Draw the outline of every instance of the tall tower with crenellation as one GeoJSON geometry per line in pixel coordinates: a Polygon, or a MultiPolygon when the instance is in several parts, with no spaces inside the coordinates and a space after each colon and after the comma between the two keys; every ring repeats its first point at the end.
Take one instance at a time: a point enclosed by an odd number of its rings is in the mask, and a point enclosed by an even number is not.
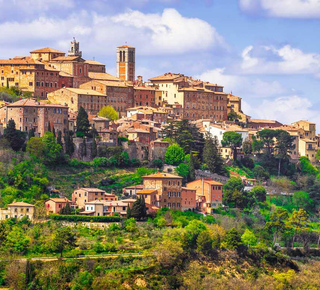
{"type": "Polygon", "coordinates": [[[124,46],[117,47],[117,77],[123,80],[135,82],[135,48],[127,45],[122,45],[124,46]]]}
{"type": "Polygon", "coordinates": [[[78,43],[74,37],[72,42],[71,40],[71,46],[69,51],[68,52],[68,56],[75,56],[82,57],[82,53],[79,48],[79,41],[78,43]]]}

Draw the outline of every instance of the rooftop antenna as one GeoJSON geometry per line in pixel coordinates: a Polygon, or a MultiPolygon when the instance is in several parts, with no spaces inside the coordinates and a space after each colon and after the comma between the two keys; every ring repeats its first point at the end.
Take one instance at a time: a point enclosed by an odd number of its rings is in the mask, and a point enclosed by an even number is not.
{"type": "Polygon", "coordinates": [[[95,60],[95,57],[93,57],[93,60],[95,60]]]}

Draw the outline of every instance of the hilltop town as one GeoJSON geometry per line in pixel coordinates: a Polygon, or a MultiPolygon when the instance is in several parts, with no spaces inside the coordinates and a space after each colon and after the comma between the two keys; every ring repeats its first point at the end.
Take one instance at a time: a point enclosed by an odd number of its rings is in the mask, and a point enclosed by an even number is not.
{"type": "MultiPolygon", "coordinates": [[[[319,255],[320,134],[316,133],[316,124],[305,120],[299,120],[289,125],[275,120],[255,119],[242,110],[242,97],[224,92],[224,84],[215,84],[176,72],[167,72],[146,80],[136,75],[135,48],[124,44],[116,48],[117,77],[108,73],[104,64],[94,60],[84,60],[79,43],[74,38],[67,53],[48,47],[31,51],[29,56],[18,56],[0,60],[0,253],[32,258],[44,266],[36,270],[28,264],[0,264],[0,273],[6,273],[0,283],[23,290],[34,282],[30,275],[26,278],[16,277],[15,273],[33,273],[41,286],[57,283],[71,289],[117,289],[120,280],[122,289],[160,289],[161,282],[168,288],[190,287],[189,275],[198,277],[200,286],[213,281],[221,288],[225,277],[236,276],[248,287],[264,284],[264,276],[268,271],[274,287],[281,287],[291,282],[290,278],[281,279],[271,272],[282,272],[291,277],[299,268],[289,257],[319,255]],[[64,255],[76,260],[66,262],[69,268],[77,263],[77,269],[62,277],[55,273],[49,278],[43,259],[55,259],[64,255]],[[89,259],[98,254],[107,259],[112,253],[117,259],[112,267],[103,261],[92,267],[79,260],[83,256],[89,259]],[[117,278],[103,275],[118,268],[124,269],[117,278]],[[225,266],[229,261],[242,267],[225,266]],[[196,275],[203,270],[203,278],[196,275]]],[[[52,263],[52,267],[61,274],[63,266],[52,263]]],[[[233,281],[228,279],[228,287],[234,289],[233,281]]],[[[317,271],[312,267],[308,275],[317,271]]],[[[303,274],[295,274],[302,279],[303,274]]]]}

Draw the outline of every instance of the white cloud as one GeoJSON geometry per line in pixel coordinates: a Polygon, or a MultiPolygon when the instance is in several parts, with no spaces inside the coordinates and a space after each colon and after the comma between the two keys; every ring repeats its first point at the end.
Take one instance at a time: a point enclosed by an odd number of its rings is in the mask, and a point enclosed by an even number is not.
{"type": "Polygon", "coordinates": [[[112,16],[105,16],[100,14],[81,11],[74,13],[63,19],[44,17],[37,18],[31,21],[20,22],[14,21],[8,21],[0,24],[0,55],[5,56],[9,53],[11,57],[21,51],[20,46],[29,47],[29,49],[34,49],[41,43],[45,46],[53,46],[59,49],[67,50],[70,42],[73,36],[80,40],[83,51],[91,55],[99,55],[114,54],[116,46],[124,44],[126,42],[131,45],[136,46],[140,55],[158,55],[179,54],[197,50],[198,51],[211,49],[215,47],[224,45],[224,40],[211,25],[201,19],[184,17],[174,9],[165,9],[162,14],[145,14],[141,12],[131,10],[125,13],[112,16]]]}
{"type": "Polygon", "coordinates": [[[296,95],[289,96],[279,97],[273,100],[263,100],[261,104],[257,106],[253,107],[246,103],[244,104],[243,108],[246,114],[250,115],[254,118],[277,120],[285,124],[289,124],[295,121],[302,120],[308,120],[320,124],[320,119],[319,112],[312,109],[312,103],[306,98],[296,95]]]}
{"type": "Polygon", "coordinates": [[[320,0],[239,0],[239,5],[242,10],[249,13],[253,13],[262,12],[269,16],[273,17],[290,18],[298,18],[305,19],[320,18],[320,0]]]}
{"type": "Polygon", "coordinates": [[[181,53],[192,50],[200,50],[207,49],[213,46],[225,46],[224,40],[210,24],[200,19],[183,17],[176,9],[165,9],[162,14],[145,14],[141,12],[132,10],[126,13],[118,15],[112,18],[114,22],[138,29],[138,30],[150,40],[154,49],[173,53],[177,52],[181,53]]]}
{"type": "Polygon", "coordinates": [[[252,74],[313,74],[317,75],[320,71],[320,55],[315,53],[306,53],[299,49],[291,47],[290,45],[286,45],[280,48],[276,48],[272,46],[260,46],[256,48],[252,46],[249,46],[244,49],[242,53],[242,59],[241,68],[243,73],[252,74]]]}
{"type": "Polygon", "coordinates": [[[217,83],[225,86],[224,92],[231,92],[244,98],[267,98],[277,96],[286,92],[286,90],[279,82],[275,81],[268,82],[262,80],[258,78],[253,78],[249,77],[230,74],[225,73],[225,68],[216,68],[218,69],[210,70],[205,72],[199,76],[195,76],[198,78],[215,83],[217,83]]]}

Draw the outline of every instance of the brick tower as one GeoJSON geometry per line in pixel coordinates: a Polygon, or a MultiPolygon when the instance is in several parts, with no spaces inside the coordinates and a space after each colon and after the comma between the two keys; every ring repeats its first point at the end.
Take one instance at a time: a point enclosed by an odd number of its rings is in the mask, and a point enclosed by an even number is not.
{"type": "Polygon", "coordinates": [[[135,48],[127,45],[117,47],[117,77],[123,80],[135,82],[135,48]]]}

